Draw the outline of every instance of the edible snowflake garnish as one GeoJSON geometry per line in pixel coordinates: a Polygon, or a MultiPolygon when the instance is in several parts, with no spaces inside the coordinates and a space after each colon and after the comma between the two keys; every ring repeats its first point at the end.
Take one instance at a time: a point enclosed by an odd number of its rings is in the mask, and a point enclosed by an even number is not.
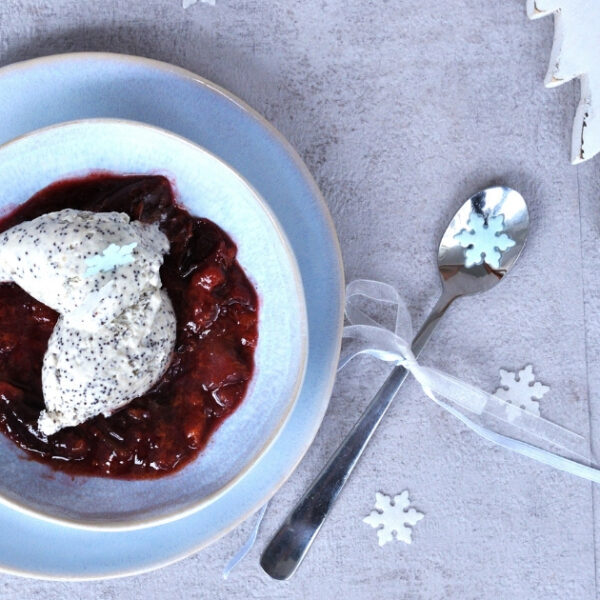
{"type": "Polygon", "coordinates": [[[119,246],[115,244],[110,244],[102,253],[90,257],[85,260],[87,267],[85,273],[85,277],[89,277],[99,273],[109,271],[118,266],[129,264],[134,261],[132,253],[133,249],[137,246],[137,242],[133,242],[123,246],[119,246]]]}
{"type": "Polygon", "coordinates": [[[525,410],[537,415],[540,414],[539,401],[548,392],[550,388],[535,380],[532,365],[528,365],[516,373],[500,369],[500,377],[501,387],[496,390],[495,395],[510,404],[507,407],[507,418],[512,422],[519,414],[518,408],[525,410]]]}
{"type": "Polygon", "coordinates": [[[465,250],[465,264],[467,268],[481,264],[485,261],[491,268],[498,269],[502,252],[512,247],[516,244],[509,236],[502,232],[504,227],[504,219],[503,215],[491,216],[486,219],[478,213],[473,213],[468,222],[471,229],[463,229],[454,237],[465,250]]]}
{"type": "Polygon", "coordinates": [[[363,521],[376,529],[380,547],[394,539],[410,544],[412,540],[412,527],[425,516],[410,506],[409,492],[406,490],[400,494],[395,496],[392,501],[391,497],[379,492],[376,493],[376,498],[375,509],[363,521]]]}

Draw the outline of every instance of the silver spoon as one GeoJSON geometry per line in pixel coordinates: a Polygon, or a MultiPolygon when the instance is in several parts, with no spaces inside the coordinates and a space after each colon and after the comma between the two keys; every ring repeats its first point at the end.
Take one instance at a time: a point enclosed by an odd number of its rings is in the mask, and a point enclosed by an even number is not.
{"type": "MultiPolygon", "coordinates": [[[[462,296],[476,294],[490,289],[506,275],[522,251],[527,237],[529,218],[526,203],[519,193],[507,187],[491,187],[472,196],[460,209],[453,218],[441,240],[438,253],[438,264],[443,286],[441,297],[413,341],[412,349],[416,357],[420,354],[439,321],[453,301],[462,296]]],[[[297,504],[263,552],[260,564],[267,574],[276,579],[286,580],[294,573],[302,561],[368,443],[408,373],[404,367],[399,366],[394,368],[359,420],[313,483],[297,504]]]]}

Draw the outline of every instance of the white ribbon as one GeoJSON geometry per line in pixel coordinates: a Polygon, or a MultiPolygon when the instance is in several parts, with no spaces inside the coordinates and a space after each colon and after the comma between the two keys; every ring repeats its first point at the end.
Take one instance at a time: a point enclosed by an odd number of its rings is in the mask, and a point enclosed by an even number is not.
{"type": "MultiPolygon", "coordinates": [[[[413,339],[412,326],[409,312],[395,288],[383,283],[367,280],[356,280],[347,285],[345,310],[349,325],[344,328],[342,337],[352,340],[352,346],[349,352],[340,359],[338,371],[342,369],[355,357],[364,354],[404,367],[413,375],[429,398],[483,438],[505,448],[555,468],[600,484],[600,470],[497,432],[474,421],[465,415],[463,411],[488,420],[503,423],[535,438],[561,448],[585,460],[587,456],[582,448],[583,437],[536,415],[522,409],[440,370],[419,364],[411,349],[411,345],[407,340],[413,339]],[[394,331],[389,330],[366,314],[359,306],[361,297],[397,307],[394,331]],[[443,397],[453,404],[440,400],[437,396],[443,397]]],[[[227,578],[233,569],[248,553],[254,545],[262,519],[268,506],[268,502],[259,510],[257,518],[248,538],[225,567],[222,577],[227,578]]]]}
{"type": "Polygon", "coordinates": [[[344,328],[343,337],[352,339],[352,348],[340,361],[340,369],[358,355],[366,354],[405,368],[414,376],[427,396],[480,436],[500,446],[528,457],[555,468],[589,480],[600,483],[600,470],[498,432],[474,421],[464,413],[469,413],[479,419],[516,428],[525,434],[555,446],[586,460],[586,451],[583,447],[584,438],[558,425],[522,409],[440,370],[419,364],[415,357],[407,340],[412,340],[412,328],[409,312],[394,287],[379,282],[366,280],[355,280],[346,287],[346,316],[350,324],[344,328]],[[395,305],[397,309],[394,331],[389,330],[371,318],[359,307],[361,297],[380,303],[395,305]],[[439,397],[446,398],[450,403],[442,401],[439,397]]]}
{"type": "Polygon", "coordinates": [[[239,563],[251,550],[255,544],[262,521],[269,504],[269,501],[261,507],[257,513],[257,517],[253,526],[245,542],[236,552],[229,561],[222,572],[223,579],[227,579],[231,573],[231,572],[239,563]]]}

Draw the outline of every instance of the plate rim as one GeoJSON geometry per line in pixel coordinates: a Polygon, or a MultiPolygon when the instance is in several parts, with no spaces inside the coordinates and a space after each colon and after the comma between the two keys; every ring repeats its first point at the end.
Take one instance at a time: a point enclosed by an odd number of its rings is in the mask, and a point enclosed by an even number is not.
{"type": "MultiPolygon", "coordinates": [[[[323,221],[329,230],[338,269],[336,275],[338,295],[337,300],[338,313],[336,333],[337,358],[341,344],[344,310],[344,273],[341,249],[331,214],[323,196],[308,168],[295,149],[279,130],[257,111],[238,97],[221,86],[189,70],[167,62],[134,55],[108,52],[69,52],[42,56],[16,62],[0,67],[0,80],[3,76],[26,71],[31,68],[47,66],[62,62],[82,60],[96,60],[114,63],[124,62],[136,66],[140,66],[188,81],[210,90],[237,107],[265,129],[285,152],[294,165],[319,205],[323,221]]],[[[296,469],[315,439],[329,404],[329,400],[323,404],[310,435],[306,439],[296,458],[270,492],[261,495],[259,500],[227,526],[205,539],[194,547],[141,567],[125,569],[107,574],[81,573],[59,574],[45,573],[10,567],[0,564],[0,571],[14,575],[43,580],[68,581],[82,581],[112,579],[144,573],[173,564],[204,549],[234,529],[251,516],[266,502],[275,495],[296,469]]],[[[323,385],[329,398],[335,381],[336,373],[336,362],[332,362],[328,379],[323,385]]]]}

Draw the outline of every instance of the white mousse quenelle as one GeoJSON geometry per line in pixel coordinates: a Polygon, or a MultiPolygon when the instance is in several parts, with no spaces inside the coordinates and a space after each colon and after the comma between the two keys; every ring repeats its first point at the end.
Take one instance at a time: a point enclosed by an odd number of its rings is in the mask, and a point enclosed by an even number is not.
{"type": "Polygon", "coordinates": [[[169,242],[156,226],[130,220],[127,214],[114,212],[102,213],[66,209],[46,214],[12,228],[0,235],[0,281],[13,281],[39,301],[60,313],[73,326],[93,331],[105,325],[126,308],[135,303],[146,288],[160,289],[161,285],[159,271],[163,261],[163,256],[169,249],[169,242]],[[124,256],[111,251],[114,247],[128,251],[124,256]]]}
{"type": "Polygon", "coordinates": [[[43,361],[42,384],[46,410],[41,413],[38,426],[43,434],[50,435],[64,427],[77,425],[99,414],[109,415],[146,391],[162,376],[170,361],[176,337],[176,321],[172,304],[162,287],[159,271],[170,243],[156,226],[133,221],[121,212],[99,213],[67,209],[47,214],[14,227],[0,235],[0,281],[13,281],[38,300],[60,313],[43,361]]]}

